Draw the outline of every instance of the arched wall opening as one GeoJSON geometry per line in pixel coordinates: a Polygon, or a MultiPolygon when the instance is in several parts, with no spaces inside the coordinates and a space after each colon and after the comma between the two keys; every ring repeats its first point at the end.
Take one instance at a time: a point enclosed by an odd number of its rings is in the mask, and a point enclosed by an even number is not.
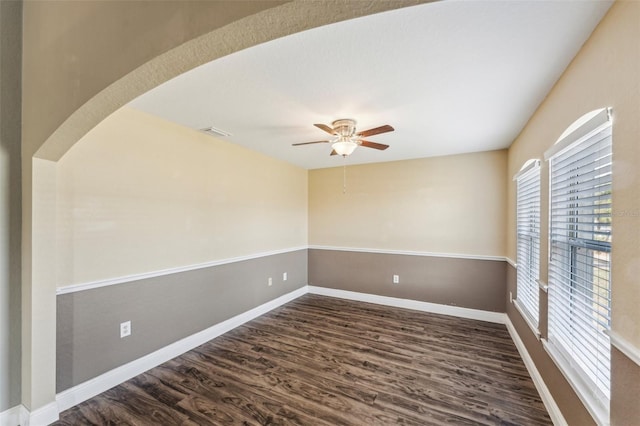
{"type": "Polygon", "coordinates": [[[395,0],[370,2],[337,0],[312,2],[257,1],[253,2],[89,2],[80,6],[75,2],[33,2],[25,4],[24,19],[25,29],[35,25],[42,30],[37,33],[25,31],[23,71],[22,166],[23,204],[22,219],[22,403],[32,414],[32,424],[46,423],[57,417],[56,392],[56,290],[57,261],[56,172],[57,163],[76,142],[99,123],[134,98],[169,79],[206,62],[269,40],[315,27],[370,14],[426,2],[419,0],[395,0]],[[127,17],[119,8],[132,6],[140,19],[133,22],[140,27],[131,31],[142,36],[135,40],[142,54],[131,56],[130,50],[112,42],[103,53],[106,62],[83,63],[99,39],[113,37],[119,42],[125,42],[116,35],[119,30],[127,31],[127,17]],[[81,44],[57,43],[61,40],[82,40],[81,44]],[[167,25],[159,34],[154,31],[160,24],[167,25]],[[154,21],[159,16],[167,19],[154,21]]]}

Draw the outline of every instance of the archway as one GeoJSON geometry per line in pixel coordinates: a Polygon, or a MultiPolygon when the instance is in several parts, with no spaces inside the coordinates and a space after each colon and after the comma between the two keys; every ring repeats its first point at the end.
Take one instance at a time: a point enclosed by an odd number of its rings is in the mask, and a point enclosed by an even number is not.
{"type": "Polygon", "coordinates": [[[55,398],[56,347],[56,281],[56,218],[55,214],[56,162],[85,134],[106,117],[134,98],[169,79],[197,66],[236,51],[270,40],[315,27],[387,10],[428,2],[424,0],[395,0],[371,2],[334,0],[307,2],[260,1],[252,2],[88,2],[80,16],[62,18],[63,14],[48,15],[43,9],[59,5],[79,7],[75,2],[32,2],[26,4],[24,18],[26,47],[23,74],[25,89],[23,93],[23,206],[22,353],[22,402],[32,413],[31,423],[48,423],[57,417],[55,398]],[[108,53],[119,66],[111,67],[102,63],[83,63],[83,50],[72,42],[59,44],[51,53],[46,49],[59,40],[82,40],[81,46],[89,47],[101,37],[108,37],[123,29],[122,23],[127,17],[120,8],[130,5],[145,8],[134,34],[150,33],[149,52],[141,45],[141,55],[117,55],[117,45],[108,53]],[[161,22],[169,27],[159,33],[166,39],[156,44],[160,22],[154,20],[163,8],[169,8],[168,17],[178,14],[183,21],[184,31],[171,32],[171,21],[161,22]],[[44,52],[60,56],[62,60],[51,65],[38,55],[44,52]],[[195,5],[214,5],[203,13],[212,18],[211,25],[202,24],[203,8],[195,5]],[[28,31],[31,26],[43,22],[50,25],[36,25],[41,31],[37,34],[28,31]],[[185,30],[193,21],[202,23],[194,30],[185,30]],[[53,74],[63,80],[47,86],[53,74]]]}

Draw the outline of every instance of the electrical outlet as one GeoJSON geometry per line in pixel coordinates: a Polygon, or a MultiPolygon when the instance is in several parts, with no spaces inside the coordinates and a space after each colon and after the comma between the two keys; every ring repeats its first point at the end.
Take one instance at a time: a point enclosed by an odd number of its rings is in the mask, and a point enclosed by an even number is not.
{"type": "Polygon", "coordinates": [[[127,321],[120,324],[120,337],[123,338],[128,336],[131,335],[132,330],[131,327],[131,321],[127,321]]]}
{"type": "Polygon", "coordinates": [[[398,284],[399,282],[399,275],[393,275],[393,282],[394,284],[398,284]]]}
{"type": "Polygon", "coordinates": [[[287,272],[284,272],[283,275],[283,281],[287,281],[288,275],[287,277],[287,272]]]}
{"type": "Polygon", "coordinates": [[[509,292],[509,295],[510,303],[514,302],[513,301],[513,297],[512,292],[509,292]]]}
{"type": "Polygon", "coordinates": [[[272,278],[270,276],[268,279],[268,286],[272,286],[273,282],[272,278]]]}

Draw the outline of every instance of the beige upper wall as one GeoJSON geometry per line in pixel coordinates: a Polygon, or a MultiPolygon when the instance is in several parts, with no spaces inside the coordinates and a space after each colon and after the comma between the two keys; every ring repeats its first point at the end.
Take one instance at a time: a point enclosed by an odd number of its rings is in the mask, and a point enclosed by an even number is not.
{"type": "Polygon", "coordinates": [[[58,230],[58,283],[59,287],[276,250],[305,246],[307,241],[307,171],[283,162],[160,119],[126,106],[112,115],[91,131],[58,162],[57,172],[58,230]]]}
{"type": "MultiPolygon", "coordinates": [[[[528,158],[543,158],[543,154],[573,122],[587,112],[604,107],[613,107],[613,211],[612,264],[612,329],[636,348],[640,348],[640,289],[637,278],[640,274],[640,177],[638,166],[640,162],[640,24],[640,1],[618,1],[612,7],[509,150],[509,176],[514,174],[528,158]]],[[[516,250],[515,223],[515,185],[510,182],[508,194],[508,255],[514,259],[516,250]]],[[[541,278],[546,281],[548,216],[543,213],[541,247],[544,248],[541,261],[541,278]]],[[[548,191],[542,190],[542,212],[548,211],[548,191]]],[[[544,163],[542,189],[547,188],[548,170],[544,163]]]]}
{"type": "Polygon", "coordinates": [[[506,150],[354,166],[347,166],[347,193],[343,194],[343,167],[313,170],[309,172],[309,241],[310,245],[461,254],[485,256],[505,256],[506,188],[505,182],[507,159],[506,150]]]}

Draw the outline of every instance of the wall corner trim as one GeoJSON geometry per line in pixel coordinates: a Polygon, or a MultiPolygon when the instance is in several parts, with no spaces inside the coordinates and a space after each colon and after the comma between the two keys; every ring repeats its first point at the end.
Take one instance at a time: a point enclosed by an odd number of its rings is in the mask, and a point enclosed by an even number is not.
{"type": "Polygon", "coordinates": [[[536,388],[537,389],[554,425],[557,426],[568,426],[568,424],[545,383],[534,362],[527,350],[525,345],[512,323],[509,317],[505,314],[505,324],[514,343],[519,352],[536,388]]]}
{"type": "Polygon", "coordinates": [[[639,366],[640,366],[640,350],[625,339],[615,332],[609,329],[608,333],[612,345],[621,352],[627,357],[639,366]]]}
{"type": "Polygon", "coordinates": [[[345,299],[370,303],[414,310],[438,314],[447,315],[482,321],[505,324],[506,313],[493,312],[433,303],[371,294],[314,286],[308,286],[309,293],[314,294],[345,299]]]}
{"type": "Polygon", "coordinates": [[[303,295],[309,292],[306,285],[298,289],[256,307],[252,309],[171,344],[151,353],[66,390],[56,395],[57,409],[61,412],[91,398],[140,374],[215,338],[247,322],[303,295]]]}
{"type": "Polygon", "coordinates": [[[4,411],[0,413],[0,426],[10,426],[29,425],[29,413],[27,409],[22,405],[18,405],[4,411]]]}
{"type": "Polygon", "coordinates": [[[515,261],[508,257],[505,257],[506,262],[514,268],[517,269],[517,263],[515,261]]]}

